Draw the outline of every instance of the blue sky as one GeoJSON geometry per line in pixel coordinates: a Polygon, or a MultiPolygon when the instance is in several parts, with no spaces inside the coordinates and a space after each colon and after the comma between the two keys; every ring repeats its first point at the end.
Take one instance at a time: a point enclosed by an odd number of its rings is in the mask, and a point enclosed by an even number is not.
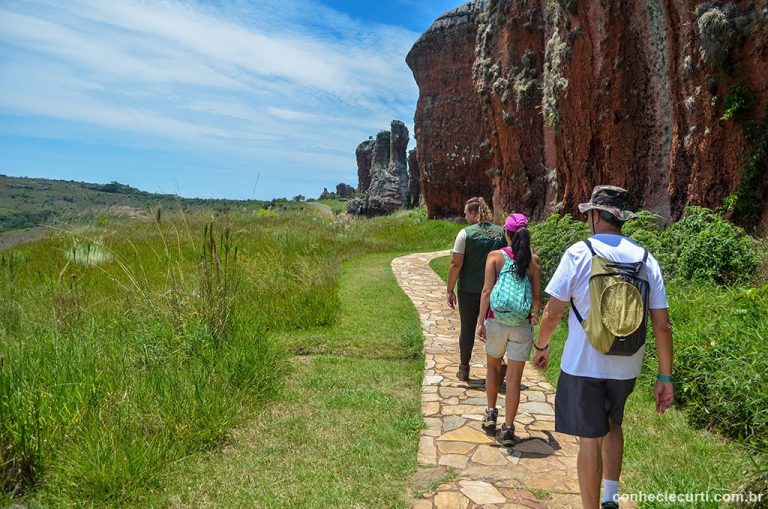
{"type": "Polygon", "coordinates": [[[403,59],[414,42],[438,15],[459,5],[461,1],[224,0],[220,1],[140,0],[4,1],[0,6],[0,174],[102,182],[118,181],[152,192],[177,193],[187,197],[268,198],[301,194],[312,197],[340,182],[357,185],[354,150],[359,142],[387,127],[392,119],[404,120],[411,130],[418,89],[403,59]]]}

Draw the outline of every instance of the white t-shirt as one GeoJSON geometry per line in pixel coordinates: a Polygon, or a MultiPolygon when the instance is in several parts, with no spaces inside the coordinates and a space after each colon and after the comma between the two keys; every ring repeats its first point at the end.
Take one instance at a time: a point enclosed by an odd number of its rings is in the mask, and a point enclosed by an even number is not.
{"type": "MultiPolygon", "coordinates": [[[[597,378],[625,380],[635,378],[640,374],[645,346],[631,356],[606,355],[594,349],[588,340],[582,326],[571,308],[568,321],[568,335],[561,361],[561,369],[570,375],[597,378]]],[[[567,302],[572,298],[577,309],[584,320],[588,316],[590,305],[588,286],[591,269],[592,254],[584,242],[578,242],[570,247],[563,256],[551,280],[545,289],[546,293],[559,300],[567,302]]],[[[642,260],[644,249],[627,237],[611,234],[599,234],[591,237],[590,241],[596,253],[607,259],[618,262],[636,262],[642,260]]],[[[647,272],[650,286],[649,309],[663,309],[668,307],[667,299],[660,267],[655,258],[649,253],[647,261],[647,272]]]]}
{"type": "Polygon", "coordinates": [[[464,255],[466,248],[466,242],[467,236],[466,229],[462,229],[457,235],[454,246],[452,250],[452,253],[464,255]]]}

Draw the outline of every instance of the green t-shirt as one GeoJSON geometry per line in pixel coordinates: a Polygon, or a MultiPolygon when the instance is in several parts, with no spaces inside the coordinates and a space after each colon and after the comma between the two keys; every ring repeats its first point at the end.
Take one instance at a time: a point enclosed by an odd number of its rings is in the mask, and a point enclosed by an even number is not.
{"type": "MultiPolygon", "coordinates": [[[[506,245],[506,241],[503,228],[491,223],[480,223],[466,227],[462,232],[465,236],[464,245],[464,259],[457,286],[458,291],[478,293],[482,291],[484,284],[484,274],[487,255],[492,251],[500,249],[506,245]]],[[[460,252],[455,248],[453,252],[460,252]]]]}

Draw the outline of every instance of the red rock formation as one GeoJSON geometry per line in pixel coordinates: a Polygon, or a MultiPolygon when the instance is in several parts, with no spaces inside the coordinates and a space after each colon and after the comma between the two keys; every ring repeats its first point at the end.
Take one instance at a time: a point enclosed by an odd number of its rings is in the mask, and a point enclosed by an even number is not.
{"type": "Polygon", "coordinates": [[[465,200],[471,196],[483,196],[490,201],[493,192],[490,179],[487,175],[491,162],[491,146],[488,136],[489,126],[480,97],[475,91],[472,77],[478,21],[477,17],[483,13],[483,2],[467,4],[442,16],[421,36],[407,56],[406,61],[413,72],[420,91],[414,122],[422,192],[430,217],[461,216],[465,200]]]}
{"type": "Polygon", "coordinates": [[[768,0],[706,3],[689,0],[668,0],[664,2],[545,0],[538,2],[495,1],[471,3],[440,17],[416,43],[406,59],[421,90],[415,120],[422,190],[431,216],[459,216],[465,197],[477,194],[492,197],[496,212],[520,210],[539,217],[553,210],[576,213],[576,204],[587,198],[593,185],[600,183],[623,185],[636,196],[637,206],[656,211],[668,219],[677,218],[688,203],[718,208],[726,197],[745,186],[756,203],[762,228],[768,227],[767,155],[756,159],[757,175],[743,177],[745,157],[755,157],[760,124],[765,130],[768,78],[768,0]],[[750,105],[740,111],[738,121],[721,119],[741,90],[749,90],[750,105]],[[752,125],[752,140],[745,139],[743,127],[752,125]]]}

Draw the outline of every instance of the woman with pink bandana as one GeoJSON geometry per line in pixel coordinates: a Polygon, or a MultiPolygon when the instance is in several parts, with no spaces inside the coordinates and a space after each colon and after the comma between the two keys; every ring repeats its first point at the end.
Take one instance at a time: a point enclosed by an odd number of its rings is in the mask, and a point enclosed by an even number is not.
{"type": "Polygon", "coordinates": [[[501,442],[504,447],[514,446],[514,423],[520,399],[520,386],[525,362],[529,360],[533,343],[533,326],[538,323],[538,316],[541,306],[541,274],[539,257],[531,251],[527,217],[523,214],[512,214],[506,219],[504,227],[508,247],[489,253],[486,263],[484,286],[482,290],[476,337],[485,343],[487,362],[486,388],[488,404],[482,426],[487,432],[495,432],[498,413],[496,404],[502,360],[507,354],[505,420],[501,430],[501,442]],[[529,316],[522,323],[508,324],[502,315],[495,317],[490,307],[491,293],[502,272],[510,272],[510,277],[517,278],[531,297],[532,305],[529,316]]]}

